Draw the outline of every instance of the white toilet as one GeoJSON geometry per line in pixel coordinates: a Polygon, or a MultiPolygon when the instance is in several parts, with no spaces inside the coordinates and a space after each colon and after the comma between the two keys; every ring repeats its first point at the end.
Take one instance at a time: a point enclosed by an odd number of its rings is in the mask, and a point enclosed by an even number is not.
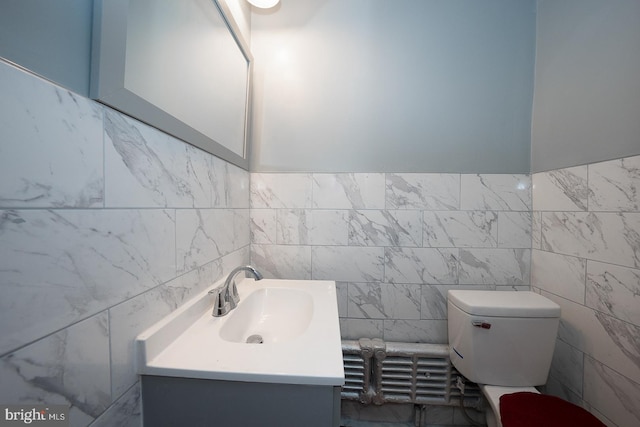
{"type": "Polygon", "coordinates": [[[479,385],[490,406],[487,412],[487,423],[489,427],[503,427],[500,418],[499,402],[502,395],[525,391],[539,393],[534,387],[546,383],[554,350],[560,315],[560,307],[549,299],[532,292],[498,291],[449,290],[448,295],[448,320],[449,350],[452,363],[463,376],[479,385]]]}

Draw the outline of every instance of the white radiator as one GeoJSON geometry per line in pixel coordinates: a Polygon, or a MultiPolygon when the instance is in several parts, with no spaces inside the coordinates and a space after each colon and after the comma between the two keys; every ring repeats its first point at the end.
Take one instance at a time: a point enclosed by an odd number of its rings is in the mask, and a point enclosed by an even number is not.
{"type": "MultiPolygon", "coordinates": [[[[455,384],[459,374],[451,364],[447,345],[413,343],[385,342],[379,339],[363,338],[357,341],[349,340],[342,341],[342,345],[345,375],[345,384],[342,390],[342,400],[356,400],[364,404],[372,403],[379,405],[387,402],[438,405],[460,405],[460,393],[455,384]]],[[[467,383],[464,397],[465,407],[480,407],[481,394],[476,384],[467,383]]]]}

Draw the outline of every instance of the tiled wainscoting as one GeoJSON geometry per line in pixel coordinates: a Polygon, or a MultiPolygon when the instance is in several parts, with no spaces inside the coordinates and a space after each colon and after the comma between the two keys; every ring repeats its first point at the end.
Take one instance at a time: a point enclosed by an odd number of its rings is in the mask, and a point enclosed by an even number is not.
{"type": "Polygon", "coordinates": [[[526,175],[496,175],[396,173],[353,173],[335,174],[313,173],[251,173],[251,259],[266,275],[274,277],[336,280],[339,288],[339,305],[343,338],[378,337],[390,341],[447,343],[446,291],[453,288],[508,288],[529,286],[531,234],[530,178],[526,175]]]}
{"type": "MultiPolygon", "coordinates": [[[[342,338],[378,337],[388,341],[447,343],[447,318],[446,295],[448,289],[529,289],[531,230],[530,179],[528,175],[475,175],[469,174],[375,173],[313,174],[251,173],[251,210],[252,262],[267,276],[288,278],[337,280],[342,338]]],[[[414,426],[414,405],[362,406],[353,402],[343,402],[343,423],[347,426],[414,426]]],[[[424,425],[451,426],[469,425],[456,407],[430,406],[422,415],[424,425]]]]}
{"type": "Polygon", "coordinates": [[[72,426],[140,426],[139,387],[133,363],[133,337],[234,267],[249,261],[249,173],[101,105],[60,88],[0,61],[0,308],[0,403],[70,404],[72,426]]]}
{"type": "Polygon", "coordinates": [[[585,406],[612,426],[627,427],[640,425],[640,156],[533,174],[533,225],[532,286],[562,306],[562,318],[548,390],[554,394],[585,406]]]}

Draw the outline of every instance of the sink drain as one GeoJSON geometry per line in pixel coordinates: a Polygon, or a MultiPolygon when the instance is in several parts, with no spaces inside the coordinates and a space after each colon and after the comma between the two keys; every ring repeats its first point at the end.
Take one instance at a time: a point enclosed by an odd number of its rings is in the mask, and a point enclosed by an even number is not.
{"type": "Polygon", "coordinates": [[[255,344],[261,344],[264,342],[262,336],[257,334],[255,334],[250,336],[246,339],[246,343],[255,344]]]}

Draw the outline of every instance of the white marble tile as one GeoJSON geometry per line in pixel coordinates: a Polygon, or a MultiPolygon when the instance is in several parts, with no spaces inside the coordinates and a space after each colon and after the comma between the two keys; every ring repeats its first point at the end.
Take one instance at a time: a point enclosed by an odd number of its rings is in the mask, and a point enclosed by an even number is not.
{"type": "Polygon", "coordinates": [[[178,209],[176,213],[176,241],[177,263],[178,272],[183,273],[207,263],[230,253],[249,243],[249,234],[248,213],[241,209],[237,210],[231,209],[198,209],[182,210],[178,209]]]}
{"type": "Polygon", "coordinates": [[[507,285],[528,285],[530,280],[530,269],[531,249],[479,249],[473,248],[471,249],[460,249],[459,256],[459,284],[484,284],[507,285]]]}
{"type": "Polygon", "coordinates": [[[103,108],[94,102],[63,89],[8,64],[0,60],[0,142],[0,206],[5,208],[66,207],[86,208],[103,206],[103,165],[102,122],[103,108]]]}
{"type": "MultiPolygon", "coordinates": [[[[230,272],[238,266],[251,264],[251,255],[250,246],[247,245],[225,256],[214,261],[207,265],[212,267],[212,283],[225,279],[230,272]]],[[[172,281],[168,283],[170,285],[175,282],[172,281]]],[[[192,282],[195,286],[196,282],[192,282]]],[[[195,294],[199,291],[195,290],[195,294]]]]}
{"type": "Polygon", "coordinates": [[[313,207],[327,209],[385,209],[385,181],[384,174],[380,173],[351,173],[329,174],[315,173],[313,176],[313,207]]]}
{"type": "Polygon", "coordinates": [[[301,173],[252,173],[250,187],[250,202],[252,208],[273,208],[277,209],[288,208],[312,208],[312,175],[301,173]]]}
{"type": "Polygon", "coordinates": [[[212,205],[211,196],[212,181],[210,176],[211,166],[211,155],[149,126],[111,110],[106,109],[105,117],[105,207],[208,207],[212,205]]]}
{"type": "Polygon", "coordinates": [[[458,281],[458,260],[457,262],[458,249],[416,248],[410,248],[390,247],[385,249],[385,282],[396,283],[456,284],[458,281]]]}
{"type": "Polygon", "coordinates": [[[640,155],[626,158],[597,163],[588,165],[589,189],[589,211],[611,211],[636,212],[640,211],[640,155]]]}
{"type": "Polygon", "coordinates": [[[591,405],[587,402],[583,402],[583,407],[607,426],[615,426],[615,423],[604,415],[596,408],[591,405]]]}
{"type": "Polygon", "coordinates": [[[212,203],[211,207],[218,208],[249,208],[250,173],[234,165],[214,156],[210,156],[211,166],[209,175],[212,183],[211,192],[212,203]]]}
{"type": "Polygon", "coordinates": [[[428,247],[496,247],[498,242],[498,216],[496,212],[488,211],[425,211],[423,215],[423,246],[428,247]]]}
{"type": "Polygon", "coordinates": [[[109,358],[109,335],[106,311],[40,340],[0,359],[0,402],[27,403],[66,404],[71,406],[70,412],[71,426],[85,426],[108,407],[111,401],[109,358]]]}
{"type": "Polygon", "coordinates": [[[312,248],[312,265],[313,279],[322,280],[331,280],[351,282],[378,282],[383,280],[383,273],[384,249],[376,247],[356,247],[334,246],[316,246],[312,248]]]}
{"type": "Polygon", "coordinates": [[[153,289],[160,294],[163,302],[173,310],[177,308],[206,289],[211,287],[215,282],[220,280],[236,266],[249,264],[249,259],[243,260],[242,253],[242,249],[214,261],[199,268],[192,270],[169,281],[153,289]],[[219,269],[223,271],[222,274],[218,274],[219,269]]]}
{"type": "Polygon", "coordinates": [[[547,379],[547,383],[542,387],[538,388],[542,393],[552,395],[560,398],[580,406],[584,405],[582,398],[582,393],[578,394],[561,381],[550,374],[547,379]]]}
{"type": "Polygon", "coordinates": [[[348,317],[348,301],[349,297],[348,294],[349,282],[336,282],[337,301],[339,317],[344,318],[348,317]]]}
{"type": "MultiPolygon", "coordinates": [[[[494,285],[492,290],[491,288],[490,290],[503,291],[530,291],[532,290],[530,286],[528,285],[494,285]]],[[[476,286],[478,285],[473,285],[476,286]]]]}
{"type": "Polygon", "coordinates": [[[587,265],[586,305],[622,320],[629,322],[640,327],[640,270],[623,267],[599,262],[589,261],[587,265]]]}
{"type": "Polygon", "coordinates": [[[489,285],[432,285],[420,284],[421,296],[421,310],[420,319],[425,320],[433,319],[436,320],[445,320],[448,318],[447,302],[447,292],[450,290],[462,290],[466,289],[471,290],[494,290],[495,286],[489,285]]]}
{"type": "Polygon", "coordinates": [[[541,211],[533,211],[532,214],[531,236],[532,244],[532,249],[541,249],[542,231],[542,226],[541,211]]]}
{"type": "Polygon", "coordinates": [[[414,284],[395,284],[379,283],[375,283],[350,283],[348,291],[348,317],[353,318],[403,319],[420,319],[420,285],[414,284]]]}
{"type": "Polygon", "coordinates": [[[119,396],[134,385],[138,379],[136,370],[134,341],[137,335],[170,313],[196,294],[214,283],[212,276],[212,267],[210,264],[198,269],[194,270],[113,307],[109,308],[110,331],[111,375],[113,396],[119,396]]]}
{"type": "Polygon", "coordinates": [[[535,287],[555,294],[580,304],[584,304],[585,298],[586,264],[586,260],[580,258],[536,250],[532,251],[532,264],[531,285],[535,287]]]}
{"type": "Polygon", "coordinates": [[[591,406],[595,408],[618,426],[635,426],[640,425],[640,383],[626,378],[607,366],[591,358],[585,358],[584,398],[591,406]]]}
{"type": "Polygon", "coordinates": [[[263,274],[265,278],[288,279],[297,279],[308,280],[312,279],[312,264],[311,266],[312,255],[311,246],[277,245],[263,245],[251,244],[251,263],[263,274]]]}
{"type": "Polygon", "coordinates": [[[0,301],[0,322],[3,332],[0,342],[0,355],[86,317],[176,276],[175,257],[175,220],[173,211],[161,210],[99,210],[17,211],[0,211],[0,269],[3,277],[1,285],[3,297],[0,301]]]}
{"type": "Polygon", "coordinates": [[[141,402],[141,389],[138,382],[132,387],[125,393],[112,405],[93,422],[90,427],[110,427],[114,426],[123,427],[138,427],[142,426],[141,402]]]}
{"type": "Polygon", "coordinates": [[[232,209],[233,217],[233,222],[229,225],[233,226],[234,238],[233,248],[225,255],[246,246],[250,245],[251,241],[250,220],[250,209],[232,209]]]}
{"type": "Polygon", "coordinates": [[[276,212],[276,244],[297,245],[306,245],[310,244],[310,234],[311,224],[310,211],[302,209],[278,209],[276,212]]]}
{"type": "Polygon", "coordinates": [[[447,292],[451,289],[457,289],[458,285],[429,285],[423,284],[421,287],[421,314],[420,318],[424,320],[432,319],[439,320],[443,320],[447,319],[448,310],[447,309],[447,292]]]}
{"type": "Polygon", "coordinates": [[[349,210],[348,244],[354,246],[387,246],[420,247],[422,242],[421,212],[414,210],[349,210]]]}
{"type": "Polygon", "coordinates": [[[348,228],[349,224],[348,219],[348,210],[323,210],[310,210],[311,223],[310,238],[311,244],[316,245],[348,245],[348,228]]]}
{"type": "Polygon", "coordinates": [[[640,213],[621,213],[542,212],[542,249],[564,254],[573,255],[593,260],[612,263],[636,268],[640,268],[640,213]]]}
{"type": "Polygon", "coordinates": [[[505,174],[481,174],[473,175],[464,173],[461,177],[461,196],[460,205],[462,210],[498,210],[527,211],[531,210],[531,197],[530,186],[531,178],[527,175],[517,174],[513,175],[505,174]]]}
{"type": "Polygon", "coordinates": [[[386,209],[413,209],[436,210],[457,210],[460,206],[460,174],[432,173],[388,173],[385,178],[386,188],[386,209]]]}
{"type": "Polygon", "coordinates": [[[505,248],[532,248],[532,237],[531,233],[532,227],[532,214],[529,212],[498,212],[498,247],[505,248]]]}
{"type": "Polygon", "coordinates": [[[275,244],[277,239],[277,235],[276,214],[277,210],[273,209],[251,209],[250,213],[251,219],[250,227],[251,237],[251,243],[262,244],[275,244]]]}
{"type": "Polygon", "coordinates": [[[552,363],[549,375],[553,377],[576,394],[581,395],[583,389],[584,353],[561,340],[556,340],[556,343],[553,355],[552,363]]]}
{"type": "Polygon", "coordinates": [[[383,338],[384,320],[380,319],[360,319],[342,318],[340,322],[341,338],[347,340],[356,340],[362,338],[383,338]]]}
{"type": "Polygon", "coordinates": [[[119,396],[139,380],[136,369],[134,340],[136,336],[171,312],[173,307],[164,300],[161,292],[156,288],[110,308],[110,330],[112,374],[112,383],[111,387],[114,396],[119,396]]]}
{"type": "Polygon", "coordinates": [[[533,192],[533,209],[539,211],[586,211],[589,188],[587,184],[587,166],[579,166],[575,167],[554,170],[546,172],[537,173],[532,175],[533,192]]]}
{"type": "Polygon", "coordinates": [[[609,366],[614,366],[619,373],[632,380],[640,383],[640,328],[606,315],[584,306],[556,296],[549,293],[543,292],[544,295],[560,305],[562,314],[558,333],[558,337],[570,345],[601,362],[609,366]]]}
{"type": "Polygon", "coordinates": [[[442,344],[448,343],[447,320],[405,320],[391,319],[389,320],[384,320],[384,340],[387,341],[413,342],[442,344]]]}

